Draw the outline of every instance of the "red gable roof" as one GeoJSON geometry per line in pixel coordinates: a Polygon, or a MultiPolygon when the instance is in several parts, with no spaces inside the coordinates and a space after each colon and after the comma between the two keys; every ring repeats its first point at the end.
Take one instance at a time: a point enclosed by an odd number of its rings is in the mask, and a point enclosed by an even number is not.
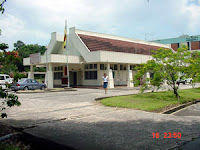
{"type": "Polygon", "coordinates": [[[151,54],[151,50],[156,50],[161,47],[155,46],[131,42],[118,40],[106,38],[99,37],[86,35],[80,34],[78,34],[78,35],[91,52],[92,51],[101,51],[99,50],[105,51],[122,52],[126,53],[141,54],[147,55],[151,54]]]}

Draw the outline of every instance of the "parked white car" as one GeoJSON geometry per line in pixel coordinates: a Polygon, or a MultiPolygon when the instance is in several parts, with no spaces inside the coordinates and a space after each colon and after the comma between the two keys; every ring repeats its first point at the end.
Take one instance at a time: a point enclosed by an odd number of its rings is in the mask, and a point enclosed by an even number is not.
{"type": "Polygon", "coordinates": [[[0,87],[2,87],[2,89],[7,89],[6,84],[12,84],[13,80],[13,78],[10,78],[10,76],[6,74],[0,74],[0,87]]]}
{"type": "Polygon", "coordinates": [[[180,80],[181,79],[177,80],[177,84],[184,83],[182,84],[190,83],[191,84],[193,80],[192,78],[186,78],[188,79],[184,79],[180,80]]]}

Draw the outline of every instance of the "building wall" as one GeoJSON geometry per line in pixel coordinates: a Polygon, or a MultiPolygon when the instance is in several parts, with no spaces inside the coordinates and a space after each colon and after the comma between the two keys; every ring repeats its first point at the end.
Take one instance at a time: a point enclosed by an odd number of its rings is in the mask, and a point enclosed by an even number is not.
{"type": "Polygon", "coordinates": [[[185,45],[189,47],[187,48],[190,49],[190,43],[191,45],[191,50],[200,50],[200,35],[192,36],[191,36],[185,35],[187,36],[183,36],[176,38],[172,38],[166,39],[156,40],[152,41],[155,42],[165,44],[171,44],[172,49],[176,51],[181,45],[185,45]]]}
{"type": "Polygon", "coordinates": [[[193,41],[195,42],[191,42],[191,50],[196,50],[200,49],[200,41],[193,41]]]}
{"type": "Polygon", "coordinates": [[[125,53],[119,52],[101,51],[99,51],[100,57],[101,62],[107,62],[109,61],[111,63],[127,63],[134,64],[147,63],[145,62],[149,60],[152,59],[152,56],[148,55],[134,54],[125,53]]]}
{"type": "MultiPolygon", "coordinates": [[[[118,65],[118,70],[113,70],[114,74],[114,83],[115,87],[117,85],[127,85],[128,77],[128,71],[127,64],[122,64],[126,66],[126,70],[120,70],[120,64],[116,64],[118,65]]],[[[85,80],[85,73],[84,75],[85,68],[83,72],[83,77],[82,79],[83,83],[82,85],[99,86],[103,85],[102,84],[102,78],[104,73],[107,73],[107,68],[104,70],[100,70],[100,64],[105,64],[106,66],[106,63],[98,63],[97,66],[97,80],[85,80]]],[[[133,75],[135,75],[135,71],[133,71],[133,75]]]]}
{"type": "Polygon", "coordinates": [[[158,40],[153,40],[152,42],[160,43],[165,44],[181,43],[183,43],[191,41],[200,41],[200,35],[191,36],[185,35],[187,36],[182,36],[175,38],[162,39],[158,40]]]}
{"type": "Polygon", "coordinates": [[[192,41],[194,42],[190,42],[178,43],[171,44],[172,49],[176,51],[177,51],[177,49],[183,45],[189,46],[188,47],[189,50],[190,48],[190,43],[191,45],[191,50],[200,50],[200,41],[192,41]]]}
{"type": "MultiPolygon", "coordinates": [[[[104,70],[100,70],[100,63],[98,63],[97,66],[97,80],[86,80],[85,77],[85,71],[89,71],[90,70],[85,70],[84,67],[85,64],[79,65],[73,64],[69,66],[70,76],[70,82],[72,85],[73,79],[72,72],[77,72],[77,85],[94,86],[102,86],[102,78],[104,73],[107,73],[107,68],[104,70]]],[[[126,66],[126,70],[120,70],[120,64],[118,64],[118,70],[113,70],[114,74],[114,85],[125,85],[127,84],[128,76],[127,64],[122,64],[126,66]]],[[[63,72],[63,77],[64,75],[64,68],[66,64],[54,64],[53,67],[53,76],[55,72],[63,72]],[[61,71],[55,71],[55,67],[59,67],[57,66],[62,66],[63,68],[63,70],[61,71]]],[[[62,80],[60,79],[54,79],[53,83],[55,87],[58,87],[62,85],[62,80]]],[[[133,72],[133,76],[135,74],[134,70],[133,72]]]]}
{"type": "Polygon", "coordinates": [[[175,51],[177,51],[178,47],[178,43],[173,43],[175,44],[171,44],[172,49],[175,51]]]}

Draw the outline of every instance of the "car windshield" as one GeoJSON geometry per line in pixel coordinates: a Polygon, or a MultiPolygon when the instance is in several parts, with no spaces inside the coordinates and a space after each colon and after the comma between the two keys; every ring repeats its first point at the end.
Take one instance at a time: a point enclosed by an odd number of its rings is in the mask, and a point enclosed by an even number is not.
{"type": "Polygon", "coordinates": [[[21,79],[17,82],[23,82],[27,79],[21,79]]]}
{"type": "Polygon", "coordinates": [[[4,76],[0,76],[0,80],[4,80],[4,76]]]}

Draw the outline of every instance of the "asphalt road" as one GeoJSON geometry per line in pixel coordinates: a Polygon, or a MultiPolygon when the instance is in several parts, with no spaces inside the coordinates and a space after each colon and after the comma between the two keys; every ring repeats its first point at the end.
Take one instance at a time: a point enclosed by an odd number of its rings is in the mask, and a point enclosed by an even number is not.
{"type": "MultiPolygon", "coordinates": [[[[19,94],[19,98],[22,104],[20,107],[15,107],[7,110],[9,118],[0,121],[12,126],[24,128],[24,132],[28,133],[37,137],[44,138],[63,145],[69,146],[76,149],[87,150],[102,149],[115,150],[154,149],[152,150],[161,149],[165,150],[181,146],[185,143],[190,142],[195,139],[200,137],[200,116],[182,116],[161,114],[129,109],[105,107],[93,100],[96,98],[107,96],[114,96],[138,93],[138,90],[132,89],[119,89],[109,90],[107,95],[105,95],[103,90],[97,89],[78,89],[78,91],[57,92],[49,93],[19,94]],[[172,136],[167,136],[165,139],[165,134],[173,134],[176,132],[181,134],[181,138],[176,138],[172,136]],[[160,135],[157,138],[152,136],[155,133],[160,135]]],[[[182,87],[187,88],[188,84],[182,87]]]]}

